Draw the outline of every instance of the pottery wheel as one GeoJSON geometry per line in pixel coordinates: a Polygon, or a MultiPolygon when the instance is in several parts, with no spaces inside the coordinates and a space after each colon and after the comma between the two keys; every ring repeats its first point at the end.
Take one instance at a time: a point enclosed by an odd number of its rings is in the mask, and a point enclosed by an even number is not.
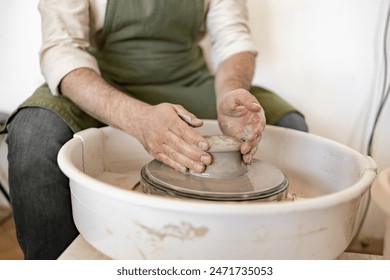
{"type": "Polygon", "coordinates": [[[288,180],[282,171],[275,166],[269,163],[255,159],[254,158],[249,166],[243,162],[240,148],[242,141],[236,138],[222,135],[215,136],[206,136],[210,147],[208,151],[213,156],[213,161],[211,165],[207,166],[206,170],[202,173],[187,172],[186,174],[180,173],[170,167],[159,161],[153,160],[142,168],[141,173],[141,187],[145,193],[177,197],[182,197],[207,200],[228,201],[244,201],[261,200],[266,201],[283,200],[287,196],[288,180]]]}
{"type": "Polygon", "coordinates": [[[284,199],[287,193],[288,181],[284,174],[276,167],[266,162],[255,159],[248,167],[247,173],[239,177],[231,179],[227,179],[205,178],[192,175],[191,173],[183,174],[176,171],[170,167],[156,160],[152,161],[142,168],[141,175],[144,192],[164,194],[169,196],[184,197],[207,200],[230,201],[263,200],[267,201],[284,199]]]}

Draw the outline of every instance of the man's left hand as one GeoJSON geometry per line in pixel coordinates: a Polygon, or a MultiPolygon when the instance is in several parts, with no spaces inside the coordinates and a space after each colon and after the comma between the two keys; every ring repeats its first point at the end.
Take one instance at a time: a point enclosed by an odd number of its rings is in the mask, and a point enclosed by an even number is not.
{"type": "Polygon", "coordinates": [[[256,153],[258,144],[262,136],[262,133],[266,124],[266,120],[263,108],[261,106],[255,97],[248,91],[244,89],[237,89],[224,93],[221,97],[218,103],[218,122],[221,129],[224,134],[242,139],[244,142],[241,147],[241,152],[243,155],[243,162],[250,163],[254,154],[256,153]]]}

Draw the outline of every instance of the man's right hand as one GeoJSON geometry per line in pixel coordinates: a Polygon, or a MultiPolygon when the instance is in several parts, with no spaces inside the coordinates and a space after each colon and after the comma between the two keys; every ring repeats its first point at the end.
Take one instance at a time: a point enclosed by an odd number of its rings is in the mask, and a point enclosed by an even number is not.
{"type": "Polygon", "coordinates": [[[204,171],[206,166],[210,164],[212,160],[211,156],[206,152],[209,147],[207,140],[196,131],[193,127],[198,127],[203,125],[203,121],[199,119],[180,105],[166,103],[162,103],[154,106],[149,105],[145,106],[135,122],[133,127],[129,127],[128,133],[137,138],[148,152],[156,159],[170,166],[180,172],[185,173],[188,169],[200,173],[204,171]]]}

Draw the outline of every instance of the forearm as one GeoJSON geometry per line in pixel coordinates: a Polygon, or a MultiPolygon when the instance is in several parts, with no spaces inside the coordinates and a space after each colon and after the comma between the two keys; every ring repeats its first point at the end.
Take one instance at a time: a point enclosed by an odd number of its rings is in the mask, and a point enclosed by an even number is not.
{"type": "Polygon", "coordinates": [[[254,73],[255,65],[255,55],[250,52],[241,52],[227,59],[221,63],[217,70],[216,75],[215,86],[217,97],[217,104],[219,103],[218,101],[223,94],[230,91],[242,88],[248,90],[249,90],[251,85],[254,73]]]}
{"type": "Polygon", "coordinates": [[[249,92],[254,74],[255,62],[255,56],[249,52],[243,52],[235,55],[222,62],[217,71],[216,78],[216,85],[218,120],[219,126],[224,134],[236,137],[245,140],[240,149],[243,155],[243,159],[246,163],[250,163],[257,149],[257,145],[260,140],[266,122],[264,112],[257,99],[249,92]]]}
{"type": "Polygon", "coordinates": [[[135,122],[137,117],[144,108],[149,105],[133,98],[121,92],[107,83],[101,76],[91,69],[85,68],[81,68],[72,71],[63,78],[60,85],[60,90],[62,94],[70,99],[83,110],[95,118],[107,124],[121,129],[131,134],[133,134],[129,128],[132,126],[132,122],[135,122]]]}

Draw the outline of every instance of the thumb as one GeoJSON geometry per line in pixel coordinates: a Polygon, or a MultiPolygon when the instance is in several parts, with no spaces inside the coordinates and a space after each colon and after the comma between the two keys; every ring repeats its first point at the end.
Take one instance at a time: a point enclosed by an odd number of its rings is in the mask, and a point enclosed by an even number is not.
{"type": "Polygon", "coordinates": [[[262,110],[262,108],[258,101],[256,100],[257,101],[252,101],[248,102],[246,106],[248,110],[252,111],[253,112],[258,112],[262,110]]]}

